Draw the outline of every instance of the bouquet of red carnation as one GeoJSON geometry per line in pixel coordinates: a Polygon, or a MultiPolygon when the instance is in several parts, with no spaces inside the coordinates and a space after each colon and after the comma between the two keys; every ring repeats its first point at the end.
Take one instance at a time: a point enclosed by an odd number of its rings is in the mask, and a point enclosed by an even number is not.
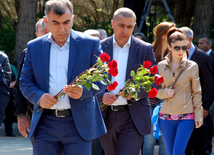
{"type": "MultiPolygon", "coordinates": [[[[87,70],[83,72],[72,81],[69,85],[77,85],[75,86],[81,85],[85,87],[89,90],[92,88],[96,90],[99,90],[99,87],[95,84],[92,82],[100,82],[104,85],[111,85],[106,88],[113,90],[117,87],[118,83],[116,81],[112,83],[109,79],[108,73],[109,74],[113,76],[117,76],[118,72],[117,63],[115,60],[110,61],[110,57],[107,53],[103,52],[103,54],[102,52],[98,58],[97,56],[97,62],[92,67],[87,70]]],[[[58,100],[65,95],[65,93],[62,89],[58,94],[54,96],[58,100]]]]}
{"type": "MultiPolygon", "coordinates": [[[[152,88],[152,84],[156,82],[157,86],[161,85],[159,84],[164,82],[164,77],[157,74],[158,72],[157,66],[152,66],[152,63],[149,61],[144,61],[144,64],[139,68],[138,68],[136,73],[132,70],[130,74],[132,78],[127,80],[125,83],[125,85],[120,91],[120,92],[124,92],[125,97],[128,97],[130,93],[132,94],[132,98],[133,98],[137,99],[138,95],[138,92],[142,91],[139,89],[142,88],[148,93],[148,94],[150,98],[154,98],[157,94],[158,92],[156,88],[152,88]]],[[[109,105],[103,105],[101,109],[102,111],[109,105]]],[[[119,96],[118,94],[115,96],[119,96]]]]}
{"type": "MultiPolygon", "coordinates": [[[[68,85],[80,85],[80,84],[85,87],[89,90],[91,89],[91,87],[96,90],[99,90],[99,88],[96,84],[92,83],[95,82],[99,81],[103,84],[106,85],[110,85],[111,89],[114,90],[115,89],[117,85],[115,85],[116,81],[112,83],[109,79],[108,77],[108,73],[113,76],[117,76],[118,72],[117,63],[115,60],[110,61],[110,57],[107,53],[103,52],[103,54],[102,52],[98,58],[97,56],[97,63],[87,70],[83,72],[73,81],[68,85]],[[114,89],[113,88],[111,85],[114,85],[114,89]],[[109,63],[106,63],[107,62],[109,63]]],[[[57,98],[57,99],[66,94],[64,93],[62,89],[56,96],[55,94],[55,98],[57,98]]]]}

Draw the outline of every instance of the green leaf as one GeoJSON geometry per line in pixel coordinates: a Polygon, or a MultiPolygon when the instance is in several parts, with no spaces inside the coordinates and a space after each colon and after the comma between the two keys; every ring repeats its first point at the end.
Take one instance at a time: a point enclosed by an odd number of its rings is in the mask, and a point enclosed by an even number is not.
{"type": "Polygon", "coordinates": [[[141,85],[141,81],[139,80],[135,80],[135,82],[136,84],[141,85]]]}
{"type": "Polygon", "coordinates": [[[86,87],[88,91],[91,89],[92,83],[90,83],[86,81],[87,82],[82,83],[83,86],[86,87]]]}
{"type": "Polygon", "coordinates": [[[127,88],[126,90],[125,88],[124,96],[127,98],[128,97],[130,93],[129,88],[127,88]]]}
{"type": "Polygon", "coordinates": [[[92,88],[96,90],[100,90],[98,86],[96,84],[92,83],[92,88]]]}
{"type": "Polygon", "coordinates": [[[108,84],[104,79],[100,81],[103,85],[108,85],[108,84]]]}
{"type": "Polygon", "coordinates": [[[88,74],[83,74],[78,78],[80,79],[84,77],[84,79],[87,75],[88,74]]]}
{"type": "Polygon", "coordinates": [[[96,74],[93,74],[92,77],[92,81],[95,82],[100,80],[100,76],[96,74]]]}
{"type": "Polygon", "coordinates": [[[133,93],[132,98],[137,99],[138,95],[138,93],[136,91],[132,93],[132,95],[133,93]]]}
{"type": "Polygon", "coordinates": [[[134,77],[135,76],[135,72],[132,70],[130,74],[131,77],[134,77]]]}

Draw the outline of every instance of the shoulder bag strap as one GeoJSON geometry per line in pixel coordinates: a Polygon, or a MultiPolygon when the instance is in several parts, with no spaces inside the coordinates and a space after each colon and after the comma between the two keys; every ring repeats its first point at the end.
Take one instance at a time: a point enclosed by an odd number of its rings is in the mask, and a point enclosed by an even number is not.
{"type": "Polygon", "coordinates": [[[186,64],[184,68],[183,66],[180,72],[174,82],[171,87],[171,89],[174,88],[175,85],[179,77],[187,65],[188,61],[187,59],[186,64]]]}

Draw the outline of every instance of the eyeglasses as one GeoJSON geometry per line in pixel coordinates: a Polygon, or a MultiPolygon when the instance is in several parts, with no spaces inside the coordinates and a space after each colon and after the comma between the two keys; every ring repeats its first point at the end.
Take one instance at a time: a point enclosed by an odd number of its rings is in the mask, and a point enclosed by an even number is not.
{"type": "Polygon", "coordinates": [[[174,46],[174,50],[177,51],[179,51],[181,48],[183,51],[187,50],[188,47],[186,46],[181,46],[183,47],[178,46],[174,46]]]}

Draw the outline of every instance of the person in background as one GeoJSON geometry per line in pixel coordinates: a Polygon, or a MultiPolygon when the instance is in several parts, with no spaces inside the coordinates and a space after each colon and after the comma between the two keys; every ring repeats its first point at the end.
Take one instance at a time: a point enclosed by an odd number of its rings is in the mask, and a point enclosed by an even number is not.
{"type": "Polygon", "coordinates": [[[136,23],[136,18],[135,13],[131,10],[127,8],[120,8],[114,12],[113,19],[111,22],[114,33],[112,36],[105,39],[101,41],[102,48],[105,52],[109,54],[111,58],[117,61],[118,65],[118,73],[117,77],[111,77],[111,81],[118,81],[118,85],[115,91],[105,91],[97,95],[99,102],[110,106],[102,112],[107,129],[107,133],[99,138],[100,139],[105,155],[139,155],[140,149],[143,141],[144,135],[150,134],[151,130],[151,123],[150,108],[149,104],[148,95],[143,89],[138,93],[138,97],[136,100],[132,98],[132,93],[126,98],[123,91],[119,97],[114,96],[124,87],[125,81],[129,79],[131,70],[136,71],[142,65],[145,60],[150,61],[154,66],[156,63],[152,45],[136,38],[132,34],[136,23]]]}
{"type": "Polygon", "coordinates": [[[160,129],[162,133],[165,145],[166,153],[168,155],[184,155],[186,146],[190,137],[194,127],[199,128],[203,123],[203,111],[201,97],[201,90],[198,71],[198,65],[193,61],[187,59],[188,55],[187,38],[182,31],[177,28],[171,28],[167,33],[166,38],[168,42],[168,48],[170,52],[165,56],[165,60],[159,62],[158,65],[159,75],[164,76],[164,83],[161,84],[161,87],[158,91],[157,97],[163,100],[162,106],[159,113],[160,129]],[[174,86],[172,86],[176,78],[177,80],[174,86]],[[181,69],[183,71],[180,75],[181,69]]]}
{"type": "Polygon", "coordinates": [[[35,35],[38,37],[43,36],[43,32],[42,25],[43,19],[39,19],[35,26],[35,31],[36,29],[35,35]]]}
{"type": "Polygon", "coordinates": [[[98,36],[100,40],[104,40],[103,39],[107,38],[107,34],[105,30],[103,29],[95,29],[99,32],[99,36],[98,36]]]}
{"type": "MultiPolygon", "coordinates": [[[[166,35],[168,30],[173,27],[175,27],[175,25],[174,23],[166,22],[161,22],[153,29],[153,33],[155,37],[155,39],[153,43],[153,47],[155,55],[157,62],[158,63],[163,60],[164,60],[164,58],[169,52],[168,48],[167,47],[167,39],[166,35]]],[[[156,142],[156,137],[153,136],[153,127],[152,130],[151,134],[145,136],[144,138],[144,142],[141,149],[142,155],[153,155],[154,153],[154,149],[156,142]]],[[[151,98],[149,99],[151,106],[150,104],[150,109],[151,115],[152,115],[154,108],[162,102],[162,100],[157,98],[151,98]]],[[[159,155],[165,155],[166,153],[166,152],[162,135],[161,137],[160,135],[158,142],[159,142],[159,155]]]]}
{"type": "Polygon", "coordinates": [[[11,74],[12,74],[10,65],[8,56],[4,53],[5,52],[0,51],[0,130],[1,128],[1,124],[5,117],[5,109],[7,105],[9,102],[10,98],[9,87],[11,79],[11,74]]]}
{"type": "MultiPolygon", "coordinates": [[[[15,81],[14,92],[14,108],[15,114],[17,117],[18,128],[20,133],[25,137],[29,137],[28,136],[27,130],[29,133],[30,129],[30,123],[34,106],[33,105],[33,104],[28,101],[23,95],[21,92],[19,84],[19,81],[22,68],[24,62],[25,54],[27,50],[28,49],[24,49],[20,55],[17,65],[17,76],[15,81]]],[[[37,37],[40,37],[48,33],[49,33],[49,31],[45,24],[43,19],[41,19],[35,24],[37,25],[36,28],[36,33],[35,33],[37,37]],[[37,32],[42,32],[42,35],[38,33],[37,32]]]]}
{"type": "Polygon", "coordinates": [[[99,104],[95,96],[105,90],[107,87],[99,82],[94,82],[99,88],[99,90],[90,89],[90,92],[86,87],[79,85],[68,85],[80,74],[94,65],[97,59],[96,56],[100,55],[102,51],[99,38],[91,37],[80,32],[74,31],[72,28],[74,19],[73,12],[73,4],[68,0],[50,0],[45,3],[45,15],[44,20],[46,25],[50,31],[48,34],[30,41],[27,46],[24,63],[21,73],[20,82],[20,88],[24,96],[34,105],[34,109],[30,129],[29,138],[34,138],[33,149],[33,154],[38,155],[59,155],[63,154],[66,155],[70,154],[75,155],[86,155],[91,154],[91,148],[92,140],[97,138],[106,133],[106,128],[99,108],[99,104]],[[65,95],[58,100],[54,96],[63,89],[65,95]]]}
{"type": "Polygon", "coordinates": [[[134,34],[135,37],[142,40],[146,42],[148,42],[148,38],[142,33],[140,32],[138,32],[134,34]]]}
{"type": "MultiPolygon", "coordinates": [[[[205,149],[205,154],[211,154],[212,152],[212,146],[213,130],[213,122],[212,118],[210,114],[207,114],[209,115],[205,118],[204,119],[204,133],[205,149]]],[[[201,36],[198,41],[198,48],[202,50],[207,53],[207,54],[211,56],[212,62],[213,79],[214,81],[214,53],[211,48],[212,46],[212,39],[207,35],[203,36],[201,36]]],[[[214,83],[213,81],[212,98],[212,105],[214,101],[214,83]]]]}
{"type": "Polygon", "coordinates": [[[11,71],[12,71],[10,84],[9,88],[10,98],[9,102],[6,107],[5,112],[5,116],[6,116],[4,120],[5,130],[5,131],[6,136],[12,137],[16,137],[15,136],[13,133],[13,126],[12,128],[13,122],[16,122],[16,118],[14,114],[14,103],[13,99],[14,101],[13,91],[15,83],[15,81],[17,74],[17,70],[15,66],[11,64],[10,63],[11,71]]]}
{"type": "Polygon", "coordinates": [[[91,36],[98,37],[99,35],[99,31],[91,29],[89,29],[83,32],[83,33],[91,36]]]}
{"type": "MultiPolygon", "coordinates": [[[[213,80],[212,65],[212,61],[210,56],[195,46],[194,46],[192,42],[193,38],[193,32],[190,28],[186,27],[181,27],[180,29],[186,36],[188,40],[188,44],[187,44],[189,52],[189,54],[188,59],[189,59],[196,62],[198,66],[199,70],[199,75],[202,92],[202,98],[203,114],[203,118],[206,118],[209,112],[209,109],[212,103],[212,94],[213,80]]],[[[201,128],[194,128],[194,129],[187,145],[185,153],[187,155],[193,155],[191,154],[198,155],[205,155],[204,133],[204,126],[199,127],[201,128]]]]}

